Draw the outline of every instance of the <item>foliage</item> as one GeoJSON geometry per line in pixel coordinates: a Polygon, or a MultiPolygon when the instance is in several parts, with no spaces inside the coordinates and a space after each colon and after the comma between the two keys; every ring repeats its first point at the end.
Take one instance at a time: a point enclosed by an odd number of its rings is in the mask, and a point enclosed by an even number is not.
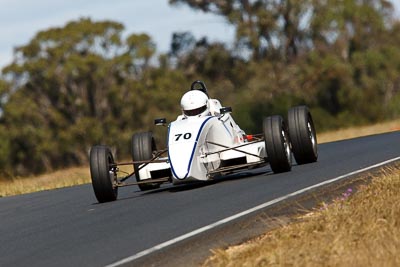
{"type": "Polygon", "coordinates": [[[302,103],[310,106],[318,131],[334,128],[367,123],[399,117],[400,85],[400,22],[394,19],[392,5],[386,0],[365,0],[250,1],[246,0],[216,1],[169,0],[172,5],[181,4],[221,16],[236,28],[236,39],[232,49],[221,43],[208,41],[205,37],[197,40],[190,32],[173,33],[170,52],[159,55],[151,37],[144,33],[123,35],[124,25],[111,21],[95,21],[85,18],[69,22],[63,27],[38,32],[27,44],[16,48],[13,63],[3,69],[0,83],[0,167],[4,175],[9,176],[36,173],[86,163],[89,149],[94,144],[104,143],[118,149],[118,156],[128,158],[130,153],[129,141],[133,132],[153,130],[161,146],[165,145],[165,131],[151,127],[154,118],[165,117],[171,122],[180,113],[179,100],[193,80],[204,80],[208,86],[211,96],[220,99],[222,103],[233,107],[235,120],[248,132],[259,132],[262,116],[274,114],[285,115],[288,108],[302,103]]]}
{"type": "MultiPolygon", "coordinates": [[[[124,26],[115,22],[92,22],[89,18],[68,23],[65,27],[51,29],[38,33],[29,44],[17,48],[14,62],[3,70],[3,79],[0,85],[1,99],[8,99],[1,103],[2,118],[0,126],[8,130],[0,132],[4,137],[0,149],[0,163],[6,173],[19,174],[36,173],[67,166],[81,164],[87,161],[87,154],[92,144],[103,143],[122,148],[122,154],[127,155],[129,151],[128,142],[133,131],[142,129],[151,122],[148,113],[159,111],[148,109],[148,106],[161,107],[160,112],[164,109],[171,111],[172,105],[162,99],[168,99],[167,94],[176,89],[174,85],[182,80],[181,75],[173,70],[162,71],[150,66],[149,62],[155,52],[155,46],[147,34],[132,34],[124,40],[120,37],[124,26]]],[[[169,100],[178,102],[178,94],[174,94],[169,100]]]]}

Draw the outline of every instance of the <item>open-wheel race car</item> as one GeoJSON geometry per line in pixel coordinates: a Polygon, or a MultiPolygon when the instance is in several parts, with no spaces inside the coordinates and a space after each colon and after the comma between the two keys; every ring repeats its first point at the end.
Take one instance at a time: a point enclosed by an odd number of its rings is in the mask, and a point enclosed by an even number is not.
{"type": "MultiPolygon", "coordinates": [[[[269,164],[274,173],[278,173],[290,171],[292,166],[292,153],[298,165],[315,162],[318,158],[316,133],[311,115],[307,106],[297,106],[289,109],[287,124],[281,115],[265,117],[263,121],[263,132],[259,134],[248,135],[236,124],[231,115],[232,107],[222,107],[218,100],[209,98],[207,89],[204,83],[196,80],[191,86],[190,90],[184,94],[181,100],[182,114],[174,121],[168,124],[167,144],[165,149],[157,150],[156,143],[152,132],[142,132],[133,134],[131,145],[132,161],[119,163],[114,161],[114,157],[109,147],[102,145],[93,146],[90,152],[90,170],[93,188],[96,197],[99,202],[116,201],[119,187],[131,185],[137,185],[141,191],[157,189],[163,183],[181,184],[196,181],[207,181],[216,177],[245,169],[261,167],[269,164]],[[133,165],[133,172],[128,174],[120,171],[121,165],[133,165]],[[136,180],[128,183],[129,177],[136,180]]],[[[166,119],[155,119],[156,125],[167,125],[166,119]]]]}

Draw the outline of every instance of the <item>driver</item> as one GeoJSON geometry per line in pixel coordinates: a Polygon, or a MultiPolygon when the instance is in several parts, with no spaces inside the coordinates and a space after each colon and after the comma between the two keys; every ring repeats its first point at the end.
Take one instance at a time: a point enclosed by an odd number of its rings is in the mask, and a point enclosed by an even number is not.
{"type": "Polygon", "coordinates": [[[198,116],[196,117],[211,116],[220,116],[220,108],[222,107],[220,103],[217,99],[210,99],[207,94],[200,90],[190,90],[183,95],[181,99],[181,107],[183,115],[183,118],[191,117],[198,116]]]}
{"type": "Polygon", "coordinates": [[[191,117],[196,116],[200,117],[210,115],[210,104],[208,96],[203,92],[199,90],[190,90],[183,95],[181,99],[181,106],[183,114],[186,117],[191,117]]]}

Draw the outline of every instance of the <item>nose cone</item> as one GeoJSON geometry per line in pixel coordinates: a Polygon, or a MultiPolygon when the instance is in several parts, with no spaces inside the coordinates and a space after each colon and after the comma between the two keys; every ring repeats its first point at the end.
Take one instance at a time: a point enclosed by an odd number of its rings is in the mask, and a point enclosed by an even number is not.
{"type": "Polygon", "coordinates": [[[169,129],[168,144],[168,155],[172,173],[175,179],[182,180],[189,178],[192,178],[204,180],[207,175],[205,168],[200,162],[199,143],[204,143],[206,134],[208,129],[206,125],[209,120],[214,117],[201,117],[190,119],[172,122],[169,129]]]}
{"type": "Polygon", "coordinates": [[[193,159],[193,155],[195,151],[195,142],[175,144],[169,147],[169,151],[170,149],[169,155],[172,172],[173,176],[177,179],[184,179],[190,176],[190,172],[193,159]]]}

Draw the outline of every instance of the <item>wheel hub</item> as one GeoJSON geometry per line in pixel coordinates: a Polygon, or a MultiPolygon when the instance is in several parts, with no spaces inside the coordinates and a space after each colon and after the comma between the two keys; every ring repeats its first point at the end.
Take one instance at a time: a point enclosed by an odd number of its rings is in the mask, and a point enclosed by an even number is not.
{"type": "Polygon", "coordinates": [[[284,142],[284,148],[286,153],[285,153],[287,158],[289,161],[290,163],[291,161],[291,151],[290,147],[286,134],[284,130],[282,130],[282,134],[284,142]]]}
{"type": "Polygon", "coordinates": [[[311,141],[314,152],[316,152],[316,141],[315,134],[313,130],[312,126],[310,122],[308,122],[307,125],[309,136],[309,137],[311,141]]]}

